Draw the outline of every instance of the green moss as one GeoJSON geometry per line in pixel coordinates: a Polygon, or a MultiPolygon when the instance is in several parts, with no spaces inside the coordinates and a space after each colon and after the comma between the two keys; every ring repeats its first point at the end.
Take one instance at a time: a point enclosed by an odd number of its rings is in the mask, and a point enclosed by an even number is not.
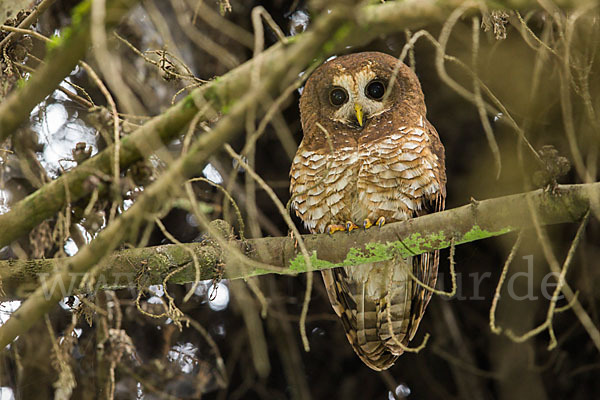
{"type": "Polygon", "coordinates": [[[228,114],[231,109],[232,105],[233,107],[233,102],[229,102],[231,103],[227,103],[222,106],[221,109],[222,114],[228,114]]]}
{"type": "MultiPolygon", "coordinates": [[[[401,240],[384,243],[367,243],[364,250],[355,248],[351,248],[342,262],[337,264],[324,260],[318,259],[315,251],[310,258],[313,269],[327,269],[337,267],[344,267],[389,260],[395,256],[408,257],[431,251],[434,248],[445,248],[450,246],[451,242],[451,235],[444,230],[424,236],[419,233],[414,233],[401,240]]],[[[495,231],[488,231],[482,229],[476,225],[464,235],[458,239],[457,244],[464,243],[505,234],[515,229],[510,227],[495,231]]],[[[299,253],[295,258],[290,261],[289,271],[296,273],[306,272],[307,268],[304,257],[299,253]]],[[[257,271],[257,275],[266,273],[270,273],[270,271],[257,271]]]]}
{"type": "MultiPolygon", "coordinates": [[[[324,260],[318,258],[315,252],[309,257],[314,270],[328,269],[338,267],[352,266],[357,265],[387,260],[393,258],[389,244],[372,243],[367,245],[365,251],[354,248],[350,249],[344,261],[340,263],[334,263],[324,260]]],[[[303,254],[298,254],[295,258],[291,260],[289,270],[296,273],[306,272],[308,270],[303,254]]]]}
{"type": "MultiPolygon", "coordinates": [[[[46,48],[48,52],[52,51],[57,48],[60,47],[64,40],[62,34],[59,35],[55,34],[50,37],[50,40],[46,42],[46,48]]],[[[63,29],[63,31],[67,31],[68,29],[70,32],[70,27],[69,29],[68,27],[63,29]]]]}
{"type": "Polygon", "coordinates": [[[297,38],[301,35],[294,35],[296,36],[292,36],[286,37],[286,39],[284,43],[287,45],[289,45],[296,42],[299,39],[297,38]]]}
{"type": "Polygon", "coordinates": [[[351,33],[352,29],[351,25],[349,23],[345,23],[338,28],[334,33],[329,41],[326,42],[323,46],[323,51],[328,54],[332,53],[335,49],[339,43],[343,42],[346,37],[351,33]]]}
{"type": "Polygon", "coordinates": [[[214,85],[210,85],[212,86],[209,86],[205,89],[203,94],[206,100],[210,102],[214,105],[219,106],[221,102],[217,91],[214,85]]]}
{"type": "Polygon", "coordinates": [[[435,247],[440,246],[449,246],[450,241],[444,231],[438,231],[440,232],[431,234],[425,237],[418,233],[413,234],[400,240],[388,243],[388,247],[393,250],[393,252],[402,256],[407,257],[424,253],[430,251],[435,247]]]}
{"type": "Polygon", "coordinates": [[[346,23],[341,26],[336,31],[333,36],[333,40],[338,42],[342,42],[351,32],[352,31],[352,27],[347,23],[346,23]]]}
{"type": "Polygon", "coordinates": [[[225,81],[220,77],[215,77],[211,82],[206,88],[204,92],[204,96],[206,100],[210,102],[217,109],[219,109],[222,114],[228,114],[235,103],[234,99],[227,99],[226,92],[223,87],[225,81]]]}
{"type": "Polygon", "coordinates": [[[72,26],[76,27],[80,26],[83,20],[90,15],[91,9],[91,0],[83,0],[76,6],[72,10],[72,26]]]}
{"type": "Polygon", "coordinates": [[[71,25],[62,29],[59,35],[53,35],[50,40],[46,45],[47,51],[50,52],[63,45],[73,37],[75,32],[83,29],[84,21],[88,20],[91,12],[91,0],[84,0],[72,9],[71,16],[71,25]]]}
{"type": "Polygon", "coordinates": [[[464,234],[462,238],[459,241],[459,243],[465,243],[474,241],[486,238],[497,236],[505,234],[515,230],[514,228],[510,227],[505,228],[498,231],[489,231],[481,229],[478,225],[474,225],[472,229],[464,234]]]}
{"type": "MultiPolygon", "coordinates": [[[[290,261],[289,271],[299,273],[302,272],[307,272],[308,270],[303,254],[297,254],[295,258],[290,261]]],[[[310,257],[310,259],[313,269],[323,269],[332,268],[336,266],[336,264],[329,262],[325,260],[321,260],[317,258],[316,252],[313,252],[310,257]]]]}
{"type": "Polygon", "coordinates": [[[183,101],[184,101],[183,106],[184,109],[189,109],[195,107],[195,102],[194,104],[193,96],[190,94],[186,96],[183,101]]]}
{"type": "Polygon", "coordinates": [[[391,248],[389,243],[385,244],[377,243],[370,243],[365,246],[365,251],[353,248],[347,253],[345,260],[341,264],[345,266],[358,265],[366,263],[376,262],[386,260],[391,258],[390,248],[391,248]]]}

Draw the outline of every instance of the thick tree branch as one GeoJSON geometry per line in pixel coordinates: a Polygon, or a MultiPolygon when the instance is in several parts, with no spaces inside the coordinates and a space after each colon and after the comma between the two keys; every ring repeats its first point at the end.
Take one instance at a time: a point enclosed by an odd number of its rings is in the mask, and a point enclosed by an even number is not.
{"type": "MultiPolygon", "coordinates": [[[[559,195],[552,195],[541,190],[475,202],[461,207],[417,218],[404,222],[389,224],[379,229],[371,229],[365,232],[355,231],[350,234],[320,235],[304,235],[303,239],[308,249],[314,254],[312,262],[314,267],[320,269],[351,265],[388,259],[397,254],[405,256],[448,247],[452,238],[459,244],[493,237],[533,226],[527,196],[531,199],[541,224],[546,225],[579,221],[585,214],[591,199],[600,197],[600,183],[559,186],[559,195]]],[[[164,245],[155,247],[125,250],[116,252],[102,262],[96,271],[97,288],[110,287],[144,286],[163,283],[165,277],[176,269],[183,268],[168,281],[174,283],[189,283],[195,280],[195,270],[190,252],[179,245],[164,245]]],[[[295,247],[295,240],[290,237],[272,237],[242,241],[231,239],[229,244],[252,260],[278,268],[277,273],[294,274],[307,271],[304,261],[295,247]]],[[[4,299],[19,298],[46,281],[49,275],[66,261],[59,259],[21,261],[15,260],[0,262],[0,279],[3,283],[4,299]]],[[[225,276],[230,279],[265,274],[273,271],[262,269],[241,267],[239,258],[230,256],[231,251],[225,251],[214,241],[208,239],[203,242],[184,245],[194,252],[199,262],[201,280],[214,279],[217,269],[224,268],[225,276]]],[[[72,294],[70,290],[61,296],[72,294]]],[[[58,285],[55,290],[63,290],[58,285]]],[[[51,286],[45,289],[50,292],[51,286]]]]}

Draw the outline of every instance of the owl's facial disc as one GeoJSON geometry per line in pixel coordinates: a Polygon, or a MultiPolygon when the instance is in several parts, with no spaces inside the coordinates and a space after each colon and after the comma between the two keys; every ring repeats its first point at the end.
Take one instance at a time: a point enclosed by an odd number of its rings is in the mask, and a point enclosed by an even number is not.
{"type": "Polygon", "coordinates": [[[391,100],[383,101],[386,88],[384,81],[378,78],[372,70],[368,67],[355,74],[344,73],[334,77],[332,83],[329,96],[331,105],[336,108],[332,116],[333,120],[341,123],[349,127],[362,129],[368,122],[370,118],[389,110],[391,107],[391,100]]]}

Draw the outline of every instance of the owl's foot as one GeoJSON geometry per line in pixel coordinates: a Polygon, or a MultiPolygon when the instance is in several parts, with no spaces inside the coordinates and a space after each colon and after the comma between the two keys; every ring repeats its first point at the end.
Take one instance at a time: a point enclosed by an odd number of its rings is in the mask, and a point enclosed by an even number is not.
{"type": "MultiPolygon", "coordinates": [[[[368,218],[363,221],[363,227],[365,230],[368,229],[374,225],[372,221],[368,218]]],[[[375,225],[377,225],[380,229],[385,223],[385,217],[381,216],[382,217],[379,217],[375,223],[375,225]]]]}
{"type": "Polygon", "coordinates": [[[341,231],[351,232],[351,231],[359,228],[356,224],[351,221],[347,221],[344,225],[338,224],[332,224],[328,226],[327,226],[326,230],[330,235],[336,232],[341,231]]]}
{"type": "Polygon", "coordinates": [[[327,233],[331,235],[336,232],[341,231],[345,231],[346,229],[347,228],[343,225],[339,224],[330,224],[332,225],[328,225],[326,229],[327,233]]]}
{"type": "Polygon", "coordinates": [[[345,225],[346,225],[346,229],[349,233],[350,232],[355,229],[357,229],[359,228],[355,223],[351,221],[347,221],[345,225]]]}

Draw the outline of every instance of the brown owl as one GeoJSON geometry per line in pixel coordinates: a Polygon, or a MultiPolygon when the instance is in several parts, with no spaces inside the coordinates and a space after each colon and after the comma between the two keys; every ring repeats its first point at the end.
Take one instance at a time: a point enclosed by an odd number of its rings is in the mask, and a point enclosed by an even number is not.
{"type": "MultiPolygon", "coordinates": [[[[304,136],[293,161],[290,173],[293,209],[312,233],[348,231],[361,227],[365,229],[388,222],[400,221],[444,209],[446,180],[444,148],[435,129],[427,119],[423,93],[415,73],[398,59],[380,52],[365,52],[336,58],[319,67],[308,79],[300,100],[301,119],[304,136]]],[[[410,279],[407,267],[423,282],[435,287],[439,257],[436,252],[394,262],[389,261],[322,271],[324,282],[333,308],[342,321],[348,340],[362,361],[375,371],[389,368],[403,351],[399,343],[406,346],[415,334],[432,293],[410,279]],[[391,328],[388,320],[388,312],[391,316],[391,328]]]]}

